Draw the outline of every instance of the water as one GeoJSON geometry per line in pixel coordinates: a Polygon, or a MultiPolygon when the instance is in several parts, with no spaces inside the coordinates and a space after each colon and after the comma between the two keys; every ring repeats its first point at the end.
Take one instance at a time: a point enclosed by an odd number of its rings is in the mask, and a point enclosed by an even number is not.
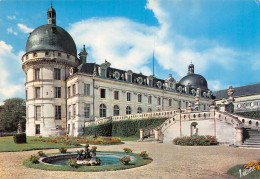
{"type": "MultiPolygon", "coordinates": [[[[120,163],[119,158],[124,157],[122,156],[126,156],[127,155],[112,153],[105,153],[101,154],[97,154],[97,156],[101,161],[101,165],[99,166],[103,166],[119,164],[120,163]]],[[[66,162],[68,160],[72,157],[70,156],[64,156],[64,158],[60,159],[53,160],[48,162],[48,164],[59,165],[63,165],[61,166],[67,165],[66,162]]],[[[130,156],[130,157],[132,161],[136,160],[136,158],[132,156],[130,156]]],[[[76,158],[78,156],[76,155],[72,158],[76,158]]]]}

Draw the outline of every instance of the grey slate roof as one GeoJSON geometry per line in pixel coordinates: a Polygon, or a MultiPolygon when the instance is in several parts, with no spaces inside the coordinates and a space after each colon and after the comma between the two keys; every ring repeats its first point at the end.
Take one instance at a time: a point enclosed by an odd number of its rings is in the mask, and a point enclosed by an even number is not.
{"type": "MultiPolygon", "coordinates": [[[[256,94],[260,94],[260,83],[254,83],[256,84],[251,84],[243,86],[237,87],[232,88],[235,90],[233,96],[234,97],[247,96],[256,94]]],[[[227,93],[228,89],[223,89],[225,90],[214,91],[213,94],[215,97],[215,99],[219,99],[228,98],[228,94],[227,93]]]]}

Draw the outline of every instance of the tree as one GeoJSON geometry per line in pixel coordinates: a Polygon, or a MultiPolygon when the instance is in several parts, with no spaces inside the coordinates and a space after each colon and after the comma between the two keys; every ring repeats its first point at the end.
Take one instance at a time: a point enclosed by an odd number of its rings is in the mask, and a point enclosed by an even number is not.
{"type": "Polygon", "coordinates": [[[12,132],[17,130],[17,126],[19,122],[20,121],[22,125],[22,128],[25,129],[26,117],[26,107],[25,100],[21,98],[11,98],[4,101],[4,106],[3,104],[0,108],[0,131],[12,132]]]}

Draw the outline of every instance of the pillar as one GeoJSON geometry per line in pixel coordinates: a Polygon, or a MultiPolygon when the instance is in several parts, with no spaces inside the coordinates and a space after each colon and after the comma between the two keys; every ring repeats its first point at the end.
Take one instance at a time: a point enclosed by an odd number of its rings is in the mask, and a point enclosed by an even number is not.
{"type": "Polygon", "coordinates": [[[143,131],[144,132],[143,128],[140,128],[140,141],[142,141],[144,137],[143,131]]]}
{"type": "Polygon", "coordinates": [[[154,129],[155,131],[155,141],[159,141],[159,129],[154,129]]]}
{"type": "Polygon", "coordinates": [[[243,127],[237,127],[235,128],[236,130],[236,144],[237,146],[241,146],[243,142],[243,127]]]}

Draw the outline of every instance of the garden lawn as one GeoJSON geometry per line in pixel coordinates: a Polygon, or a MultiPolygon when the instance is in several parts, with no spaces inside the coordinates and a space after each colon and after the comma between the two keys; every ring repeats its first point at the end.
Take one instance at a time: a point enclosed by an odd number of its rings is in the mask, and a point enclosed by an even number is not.
{"type": "MultiPolygon", "coordinates": [[[[244,165],[237,165],[235,166],[230,169],[229,168],[228,174],[235,176],[235,178],[240,178],[239,169],[244,169],[244,165]]],[[[246,178],[250,179],[250,178],[254,179],[256,178],[260,178],[260,171],[256,171],[257,170],[253,171],[253,172],[249,174],[244,177],[241,178],[245,178],[246,179],[246,178]]]]}
{"type": "Polygon", "coordinates": [[[135,136],[130,136],[128,137],[118,137],[123,141],[136,141],[140,139],[139,137],[135,136]]]}
{"type": "MultiPolygon", "coordinates": [[[[38,137],[28,137],[27,135],[27,143],[22,144],[18,144],[14,143],[13,138],[13,136],[9,136],[5,137],[0,137],[0,152],[5,152],[22,151],[30,150],[45,149],[53,149],[63,147],[66,145],[62,145],[50,143],[36,142],[30,140],[34,139],[38,137]]],[[[67,146],[65,147],[72,148],[72,146],[71,146],[67,146]]]]}

